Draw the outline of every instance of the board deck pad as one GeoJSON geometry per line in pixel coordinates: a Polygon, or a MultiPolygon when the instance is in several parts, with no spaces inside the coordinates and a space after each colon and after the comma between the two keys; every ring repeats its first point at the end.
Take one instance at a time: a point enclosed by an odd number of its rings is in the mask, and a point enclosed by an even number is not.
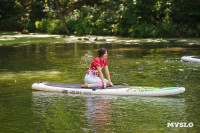
{"type": "Polygon", "coordinates": [[[94,90],[101,89],[123,89],[121,88],[126,89],[139,89],[152,90],[152,88],[155,92],[155,90],[160,91],[160,90],[164,90],[168,89],[166,90],[174,89],[174,87],[159,87],[161,88],[157,87],[149,87],[133,86],[116,86],[104,88],[83,88],[79,87],[83,84],[74,84],[58,83],[42,83],[45,84],[47,86],[55,87],[64,88],[80,89],[90,89],[94,90]]]}
{"type": "Polygon", "coordinates": [[[191,58],[200,59],[200,56],[193,56],[195,57],[191,57],[191,58]]]}
{"type": "MultiPolygon", "coordinates": [[[[80,87],[82,84],[72,84],[58,83],[44,83],[45,85],[50,86],[64,88],[69,88],[80,89],[84,89],[80,87]]],[[[108,87],[105,89],[115,89],[126,88],[130,88],[130,86],[114,86],[112,87],[108,87]]],[[[100,88],[83,88],[86,89],[102,89],[100,88]]]]}

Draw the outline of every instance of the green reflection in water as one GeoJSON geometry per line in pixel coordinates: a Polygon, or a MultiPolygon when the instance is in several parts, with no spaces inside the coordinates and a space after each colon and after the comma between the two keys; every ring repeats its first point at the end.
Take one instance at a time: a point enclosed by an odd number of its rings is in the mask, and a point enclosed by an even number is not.
{"type": "Polygon", "coordinates": [[[56,44],[34,43],[29,45],[24,45],[0,46],[0,128],[2,132],[166,132],[196,132],[200,130],[200,117],[199,108],[200,100],[199,95],[200,65],[196,63],[181,62],[180,57],[186,55],[200,55],[200,48],[196,46],[179,46],[156,44],[122,45],[108,44],[56,44]],[[37,81],[64,83],[83,83],[83,79],[88,68],[91,62],[96,56],[97,49],[105,46],[109,51],[108,55],[109,67],[111,76],[113,83],[126,83],[130,85],[141,86],[155,86],[155,87],[180,85],[186,87],[186,92],[178,96],[159,98],[127,97],[97,96],[74,96],[54,93],[54,94],[31,91],[31,85],[37,81]],[[194,122],[194,128],[167,128],[167,122],[194,122]]]}
{"type": "Polygon", "coordinates": [[[35,122],[37,127],[36,132],[81,132],[85,130],[89,130],[87,122],[87,120],[84,116],[85,108],[84,104],[85,100],[79,97],[74,97],[61,94],[34,92],[33,93],[33,111],[35,118],[36,116],[35,122]],[[37,123],[38,121],[39,119],[39,123],[37,123]]]}

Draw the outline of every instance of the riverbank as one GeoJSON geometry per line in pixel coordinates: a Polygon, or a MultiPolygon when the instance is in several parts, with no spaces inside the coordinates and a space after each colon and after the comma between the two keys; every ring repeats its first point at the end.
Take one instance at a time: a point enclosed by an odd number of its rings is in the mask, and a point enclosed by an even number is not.
{"type": "Polygon", "coordinates": [[[80,43],[103,44],[110,43],[115,44],[119,44],[130,45],[134,44],[153,43],[167,43],[174,44],[193,45],[200,45],[200,39],[198,38],[130,38],[126,37],[106,36],[97,36],[93,35],[83,36],[71,36],[59,35],[55,35],[36,33],[22,34],[18,32],[1,32],[0,35],[0,45],[4,45],[21,44],[27,44],[40,42],[40,43],[44,42],[45,43],[53,43],[51,44],[58,43],[80,43]]]}

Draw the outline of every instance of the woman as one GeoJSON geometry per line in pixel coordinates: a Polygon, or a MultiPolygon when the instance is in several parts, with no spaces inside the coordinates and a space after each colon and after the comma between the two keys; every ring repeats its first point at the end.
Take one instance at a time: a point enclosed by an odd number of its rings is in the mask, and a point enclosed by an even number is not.
{"type": "Polygon", "coordinates": [[[102,48],[98,50],[98,54],[99,56],[92,61],[94,62],[92,62],[90,67],[89,70],[88,70],[84,80],[85,80],[85,84],[80,87],[85,88],[106,88],[109,84],[109,86],[113,86],[113,83],[111,82],[108,66],[107,59],[108,53],[107,49],[103,48],[102,48]],[[101,70],[104,66],[105,68],[105,72],[108,80],[104,79],[104,76],[101,70]],[[99,74],[99,77],[96,76],[99,74]]]}

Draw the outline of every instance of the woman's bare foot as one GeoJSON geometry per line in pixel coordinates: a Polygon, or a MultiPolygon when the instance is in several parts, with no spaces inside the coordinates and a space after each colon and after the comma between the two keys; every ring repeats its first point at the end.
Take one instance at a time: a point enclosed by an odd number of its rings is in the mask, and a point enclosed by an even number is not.
{"type": "Polygon", "coordinates": [[[81,84],[81,88],[88,88],[88,84],[86,83],[82,85],[81,84]]]}

